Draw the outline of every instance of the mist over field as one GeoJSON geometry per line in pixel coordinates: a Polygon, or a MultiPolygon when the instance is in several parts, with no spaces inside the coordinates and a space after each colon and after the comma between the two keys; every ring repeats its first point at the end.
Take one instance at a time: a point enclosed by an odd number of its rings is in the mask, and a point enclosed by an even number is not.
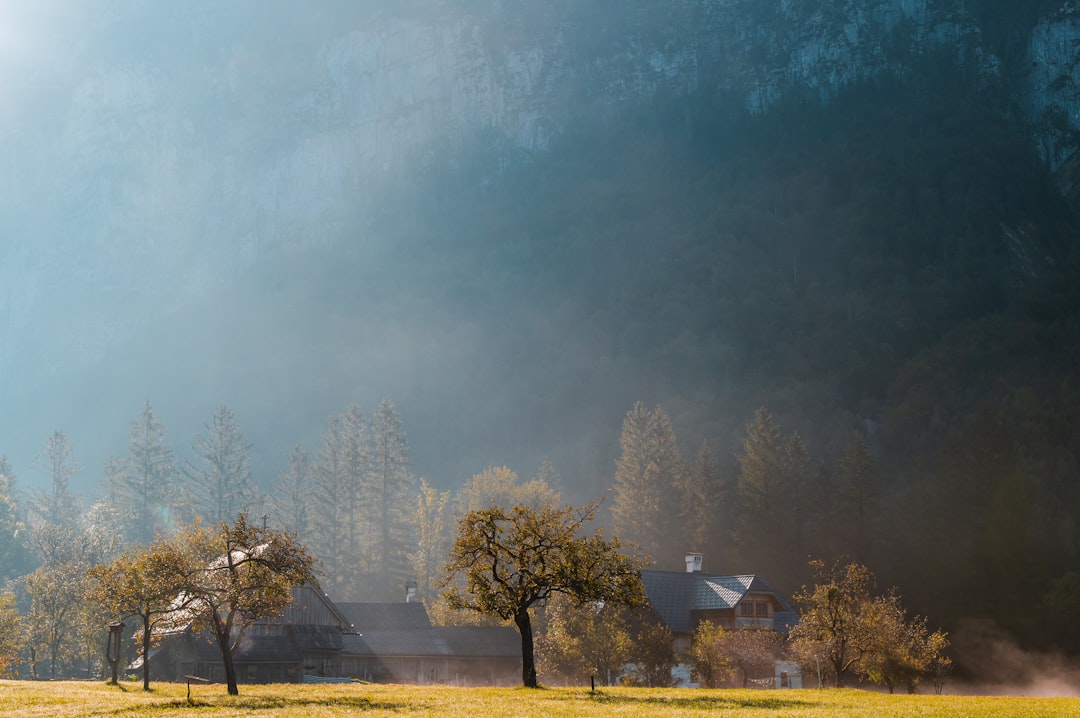
{"type": "Polygon", "coordinates": [[[407,433],[409,476],[451,492],[488,467],[509,466],[527,481],[550,459],[566,502],[611,495],[624,420],[638,401],[669,416],[685,468],[705,444],[711,453],[710,530],[697,546],[652,547],[658,568],[678,568],[682,550],[701,550],[711,571],[759,573],[789,593],[807,580],[806,556],[864,560],[918,612],[953,630],[970,617],[990,621],[1022,649],[1074,658],[1080,650],[1080,421],[1077,138],[1080,11],[1065,2],[850,0],[832,5],[734,0],[554,0],[522,4],[482,0],[137,3],[124,0],[0,1],[0,449],[23,493],[49,489],[49,473],[35,463],[55,430],[71,438],[75,493],[102,498],[109,460],[127,452],[131,427],[149,401],[181,465],[218,407],[229,406],[251,448],[252,481],[269,493],[297,443],[316,455],[331,417],[391,400],[407,433]],[[780,440],[797,434],[805,454],[770,528],[746,526],[738,458],[760,407],[768,408],[780,440]],[[843,484],[856,431],[866,442],[868,500],[856,504],[843,484]]]}

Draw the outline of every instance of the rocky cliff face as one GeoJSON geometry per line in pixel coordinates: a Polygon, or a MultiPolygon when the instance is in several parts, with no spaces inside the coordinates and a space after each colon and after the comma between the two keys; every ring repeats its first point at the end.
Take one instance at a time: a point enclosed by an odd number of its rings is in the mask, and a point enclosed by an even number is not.
{"type": "MultiPolygon", "coordinates": [[[[419,0],[387,9],[382,3],[326,5],[316,10],[279,8],[263,3],[194,2],[168,10],[123,2],[72,11],[66,26],[79,34],[53,38],[51,60],[18,69],[13,101],[0,116],[0,211],[5,244],[0,253],[0,395],[102,356],[113,342],[265,258],[332,242],[372,243],[368,219],[384,198],[383,190],[478,142],[498,149],[502,163],[518,162],[544,149],[582,117],[611,116],[659,97],[716,96],[758,114],[792,94],[824,101],[857,82],[885,75],[905,75],[925,52],[943,52],[988,78],[1002,71],[962,1],[848,0],[841,2],[734,0],[553,1],[524,8],[494,0],[455,3],[419,0]]],[[[1051,166],[1060,167],[1075,150],[1080,101],[1076,90],[1080,17],[1071,3],[1043,20],[1031,35],[1025,103],[1037,129],[1036,142],[1051,166]]]]}
{"type": "MultiPolygon", "coordinates": [[[[1035,28],[1031,35],[1026,58],[1029,71],[1024,99],[1027,112],[1033,123],[1036,141],[1041,155],[1054,170],[1060,170],[1075,153],[1079,145],[1077,133],[1080,129],[1080,8],[1070,1],[1059,11],[1043,19],[1035,28]]],[[[1075,183],[1076,171],[1067,171],[1062,178],[1067,194],[1071,185],[1075,183]]]]}

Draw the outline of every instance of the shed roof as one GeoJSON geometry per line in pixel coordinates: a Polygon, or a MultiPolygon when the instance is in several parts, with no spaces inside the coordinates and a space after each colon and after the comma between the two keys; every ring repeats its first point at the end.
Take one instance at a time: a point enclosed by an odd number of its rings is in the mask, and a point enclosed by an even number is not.
{"type": "Polygon", "coordinates": [[[394,631],[414,631],[430,629],[432,626],[422,603],[397,602],[391,603],[365,603],[349,602],[337,604],[339,610],[345,615],[356,631],[362,633],[394,631]]]}
{"type": "Polygon", "coordinates": [[[359,636],[345,636],[344,651],[356,655],[374,655],[382,657],[423,656],[431,657],[482,658],[497,658],[520,659],[521,647],[519,636],[514,629],[507,627],[443,627],[439,626],[422,630],[365,632],[359,636]]]}

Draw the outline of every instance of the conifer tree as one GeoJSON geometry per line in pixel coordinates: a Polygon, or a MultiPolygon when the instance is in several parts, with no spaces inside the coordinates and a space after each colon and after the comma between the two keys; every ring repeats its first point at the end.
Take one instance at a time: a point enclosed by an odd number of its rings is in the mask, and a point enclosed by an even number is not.
{"type": "Polygon", "coordinates": [[[686,536],[679,521],[685,509],[689,487],[684,464],[669,417],[660,407],[649,411],[638,401],[625,418],[620,443],[622,451],[616,467],[614,504],[612,510],[615,532],[640,546],[646,553],[659,560],[673,562],[687,549],[682,544],[686,536]]]}
{"type": "Polygon", "coordinates": [[[304,543],[309,539],[311,524],[311,515],[314,468],[309,454],[302,445],[296,444],[288,456],[288,468],[280,473],[271,493],[271,503],[272,509],[280,522],[304,543]]]}
{"type": "Polygon", "coordinates": [[[612,508],[613,526],[615,532],[625,541],[636,543],[648,554],[654,555],[660,540],[661,527],[659,521],[662,504],[656,466],[651,450],[651,415],[642,402],[636,402],[624,419],[620,439],[621,453],[617,463],[614,485],[614,500],[612,508]]]}
{"type": "Polygon", "coordinates": [[[176,484],[177,471],[173,451],[165,443],[164,427],[152,409],[150,403],[146,402],[140,416],[132,422],[129,438],[129,448],[127,456],[112,459],[106,466],[106,489],[127,530],[126,540],[133,543],[148,544],[160,532],[174,526],[182,511],[181,500],[176,484]]]}
{"type": "Polygon", "coordinates": [[[864,434],[856,430],[844,456],[840,459],[837,479],[838,485],[838,503],[841,508],[841,514],[845,517],[841,524],[846,530],[848,555],[857,560],[863,560],[868,551],[871,538],[869,531],[877,498],[877,470],[876,463],[871,455],[864,434]]]}
{"type": "Polygon", "coordinates": [[[655,481],[658,485],[660,500],[660,512],[661,540],[658,544],[656,558],[677,562],[685,553],[686,531],[682,519],[688,509],[690,500],[687,473],[684,460],[677,444],[677,439],[669,417],[660,406],[654,408],[649,425],[650,438],[656,471],[655,481]]]}
{"type": "Polygon", "coordinates": [[[186,462],[184,473],[191,483],[194,513],[213,525],[231,521],[239,513],[248,511],[254,499],[254,488],[251,481],[250,452],[252,444],[245,440],[233,410],[224,404],[216,410],[205,427],[206,433],[197,437],[193,449],[199,463],[186,462]]]}
{"type": "Polygon", "coordinates": [[[784,449],[784,468],[781,489],[787,496],[787,511],[788,535],[796,567],[802,562],[802,557],[806,555],[807,527],[812,501],[811,491],[812,463],[804,442],[798,432],[794,432],[787,437],[784,449]]]}
{"type": "Polygon", "coordinates": [[[739,469],[737,481],[737,517],[735,537],[746,565],[756,565],[755,571],[772,576],[777,581],[786,568],[792,548],[792,517],[789,510],[791,499],[785,481],[787,474],[787,454],[789,449],[767,408],[758,408],[753,421],[748,425],[743,442],[743,453],[736,455],[739,469]]]}
{"type": "Polygon", "coordinates": [[[50,477],[50,492],[37,491],[30,507],[37,525],[66,526],[73,524],[77,520],[79,512],[78,499],[69,491],[69,481],[81,468],[72,456],[72,444],[64,432],[56,430],[46,441],[42,454],[38,456],[34,463],[35,467],[47,472],[50,477]]]}
{"type": "Polygon", "coordinates": [[[726,526],[727,522],[722,520],[720,515],[724,505],[719,474],[712,452],[707,441],[703,441],[696,455],[694,463],[687,471],[683,494],[683,504],[679,513],[681,527],[686,550],[703,551],[720,524],[726,526]]]}
{"type": "Polygon", "coordinates": [[[549,457],[545,456],[542,461],[534,478],[535,481],[541,482],[549,487],[555,492],[561,494],[562,490],[562,479],[549,457]]]}
{"type": "Polygon", "coordinates": [[[311,496],[311,542],[313,551],[321,561],[326,578],[323,584],[335,600],[344,600],[342,592],[346,578],[347,552],[347,522],[351,522],[353,517],[348,514],[348,508],[353,505],[346,470],[345,426],[343,416],[337,415],[329,418],[322,435],[323,441],[313,472],[313,488],[311,496]]]}
{"type": "Polygon", "coordinates": [[[349,558],[346,571],[355,587],[360,573],[370,574],[376,571],[379,564],[376,547],[378,530],[378,492],[373,488],[371,441],[367,419],[358,405],[353,405],[342,417],[341,453],[343,461],[341,479],[341,497],[345,522],[343,526],[347,541],[345,549],[349,558]]]}
{"type": "Polygon", "coordinates": [[[383,592],[398,590],[413,573],[406,560],[410,548],[411,504],[409,500],[414,490],[409,468],[408,445],[400,416],[389,400],[383,400],[372,416],[371,431],[370,471],[367,475],[365,504],[376,511],[371,522],[375,530],[372,548],[376,561],[375,566],[379,585],[383,592]]]}

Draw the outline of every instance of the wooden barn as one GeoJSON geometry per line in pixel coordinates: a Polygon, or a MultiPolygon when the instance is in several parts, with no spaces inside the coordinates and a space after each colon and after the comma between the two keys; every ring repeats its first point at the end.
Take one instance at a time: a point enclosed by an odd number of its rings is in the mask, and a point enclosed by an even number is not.
{"type": "MultiPolygon", "coordinates": [[[[293,588],[293,601],[279,617],[250,625],[233,656],[240,683],[294,682],[351,679],[414,684],[445,683],[460,685],[516,685],[521,679],[520,639],[514,629],[506,627],[433,627],[421,602],[335,604],[315,586],[293,588]]],[[[181,681],[190,675],[216,682],[224,681],[224,668],[218,648],[208,634],[196,634],[187,627],[161,636],[161,644],[150,653],[152,680],[181,681]]],[[[133,671],[141,667],[141,658],[127,667],[133,671]]]]}

